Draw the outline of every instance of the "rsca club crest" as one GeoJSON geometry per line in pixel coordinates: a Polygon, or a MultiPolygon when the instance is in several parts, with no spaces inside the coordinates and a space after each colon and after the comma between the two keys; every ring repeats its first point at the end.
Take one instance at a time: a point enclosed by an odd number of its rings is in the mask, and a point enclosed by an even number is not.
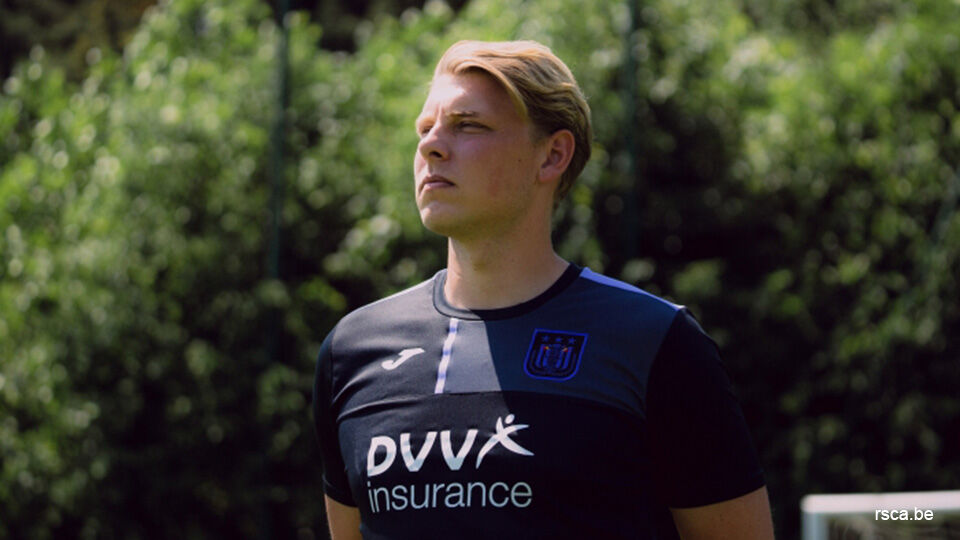
{"type": "Polygon", "coordinates": [[[587,334],[563,331],[535,329],[524,363],[524,370],[532,378],[562,381],[570,379],[577,374],[580,363],[582,353],[587,340],[587,334]]]}

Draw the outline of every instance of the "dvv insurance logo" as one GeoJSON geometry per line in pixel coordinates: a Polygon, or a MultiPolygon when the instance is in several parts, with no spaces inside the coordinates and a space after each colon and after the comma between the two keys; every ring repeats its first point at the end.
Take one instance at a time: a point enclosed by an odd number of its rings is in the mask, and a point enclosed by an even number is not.
{"type": "Polygon", "coordinates": [[[436,508],[507,507],[525,508],[531,504],[533,496],[532,488],[527,482],[521,481],[509,484],[501,481],[438,482],[399,484],[388,486],[374,486],[377,477],[393,467],[404,467],[410,473],[418,473],[427,459],[441,459],[451,472],[461,471],[465,465],[472,470],[480,469],[484,459],[490,452],[499,447],[518,456],[534,456],[532,452],[511,438],[518,432],[531,427],[527,424],[514,424],[515,415],[496,418],[493,432],[475,454],[475,458],[471,458],[471,452],[476,445],[479,430],[474,428],[456,434],[456,440],[463,440],[458,449],[453,447],[454,434],[452,429],[427,432],[419,449],[413,451],[410,432],[401,433],[398,440],[386,435],[378,435],[371,438],[367,456],[367,491],[370,508],[373,513],[436,508]],[[433,452],[438,436],[440,440],[440,453],[433,452]],[[402,461],[397,461],[398,450],[402,461]]]}

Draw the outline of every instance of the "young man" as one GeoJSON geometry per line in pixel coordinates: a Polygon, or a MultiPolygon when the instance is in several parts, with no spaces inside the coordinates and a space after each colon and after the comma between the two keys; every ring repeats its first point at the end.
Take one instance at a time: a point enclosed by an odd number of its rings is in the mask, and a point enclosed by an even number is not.
{"type": "Polygon", "coordinates": [[[421,138],[414,159],[415,197],[425,227],[448,238],[448,267],[424,283],[352,312],[331,331],[320,349],[314,393],[315,421],[322,451],[327,514],[333,539],[530,538],[641,539],[681,537],[685,539],[767,539],[773,536],[768,500],[757,456],[713,343],[684,309],[635,288],[568,263],[553,251],[550,235],[551,211],[583,168],[590,154],[590,111],[569,69],[545,47],[534,42],[459,42],[441,58],[416,127],[421,138]]]}

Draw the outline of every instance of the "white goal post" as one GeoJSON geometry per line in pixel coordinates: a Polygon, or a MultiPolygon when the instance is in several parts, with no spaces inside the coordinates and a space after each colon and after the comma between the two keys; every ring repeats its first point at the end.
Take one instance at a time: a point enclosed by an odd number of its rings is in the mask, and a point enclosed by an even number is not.
{"type": "Polygon", "coordinates": [[[848,494],[825,494],[807,495],[801,500],[802,522],[802,540],[829,540],[831,519],[843,519],[858,520],[862,523],[875,524],[886,516],[885,522],[894,521],[915,522],[919,520],[914,516],[930,510],[932,516],[942,513],[955,515],[960,514],[960,491],[932,491],[926,492],[872,493],[848,494]]]}

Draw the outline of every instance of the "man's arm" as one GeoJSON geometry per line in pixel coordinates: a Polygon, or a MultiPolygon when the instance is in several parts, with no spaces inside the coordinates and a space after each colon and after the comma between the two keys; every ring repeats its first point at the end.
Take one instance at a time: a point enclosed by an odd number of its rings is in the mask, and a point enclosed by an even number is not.
{"type": "Polygon", "coordinates": [[[766,487],[762,487],[745,495],[732,499],[708,505],[690,508],[670,508],[679,534],[683,540],[737,540],[741,539],[762,540],[774,540],[774,531],[766,487]]]}
{"type": "MultiPolygon", "coordinates": [[[[331,367],[333,362],[332,345],[335,328],[327,336],[321,345],[317,361],[313,392],[314,423],[322,456],[324,489],[328,493],[333,493],[342,500],[350,501],[349,483],[340,451],[337,426],[331,407],[331,367]]],[[[324,499],[328,523],[332,540],[363,540],[360,531],[360,515],[357,507],[344,504],[326,495],[324,499]]]]}
{"type": "Polygon", "coordinates": [[[331,535],[331,540],[362,540],[360,529],[360,515],[357,507],[348,506],[340,503],[328,496],[324,496],[328,523],[331,535]]]}

